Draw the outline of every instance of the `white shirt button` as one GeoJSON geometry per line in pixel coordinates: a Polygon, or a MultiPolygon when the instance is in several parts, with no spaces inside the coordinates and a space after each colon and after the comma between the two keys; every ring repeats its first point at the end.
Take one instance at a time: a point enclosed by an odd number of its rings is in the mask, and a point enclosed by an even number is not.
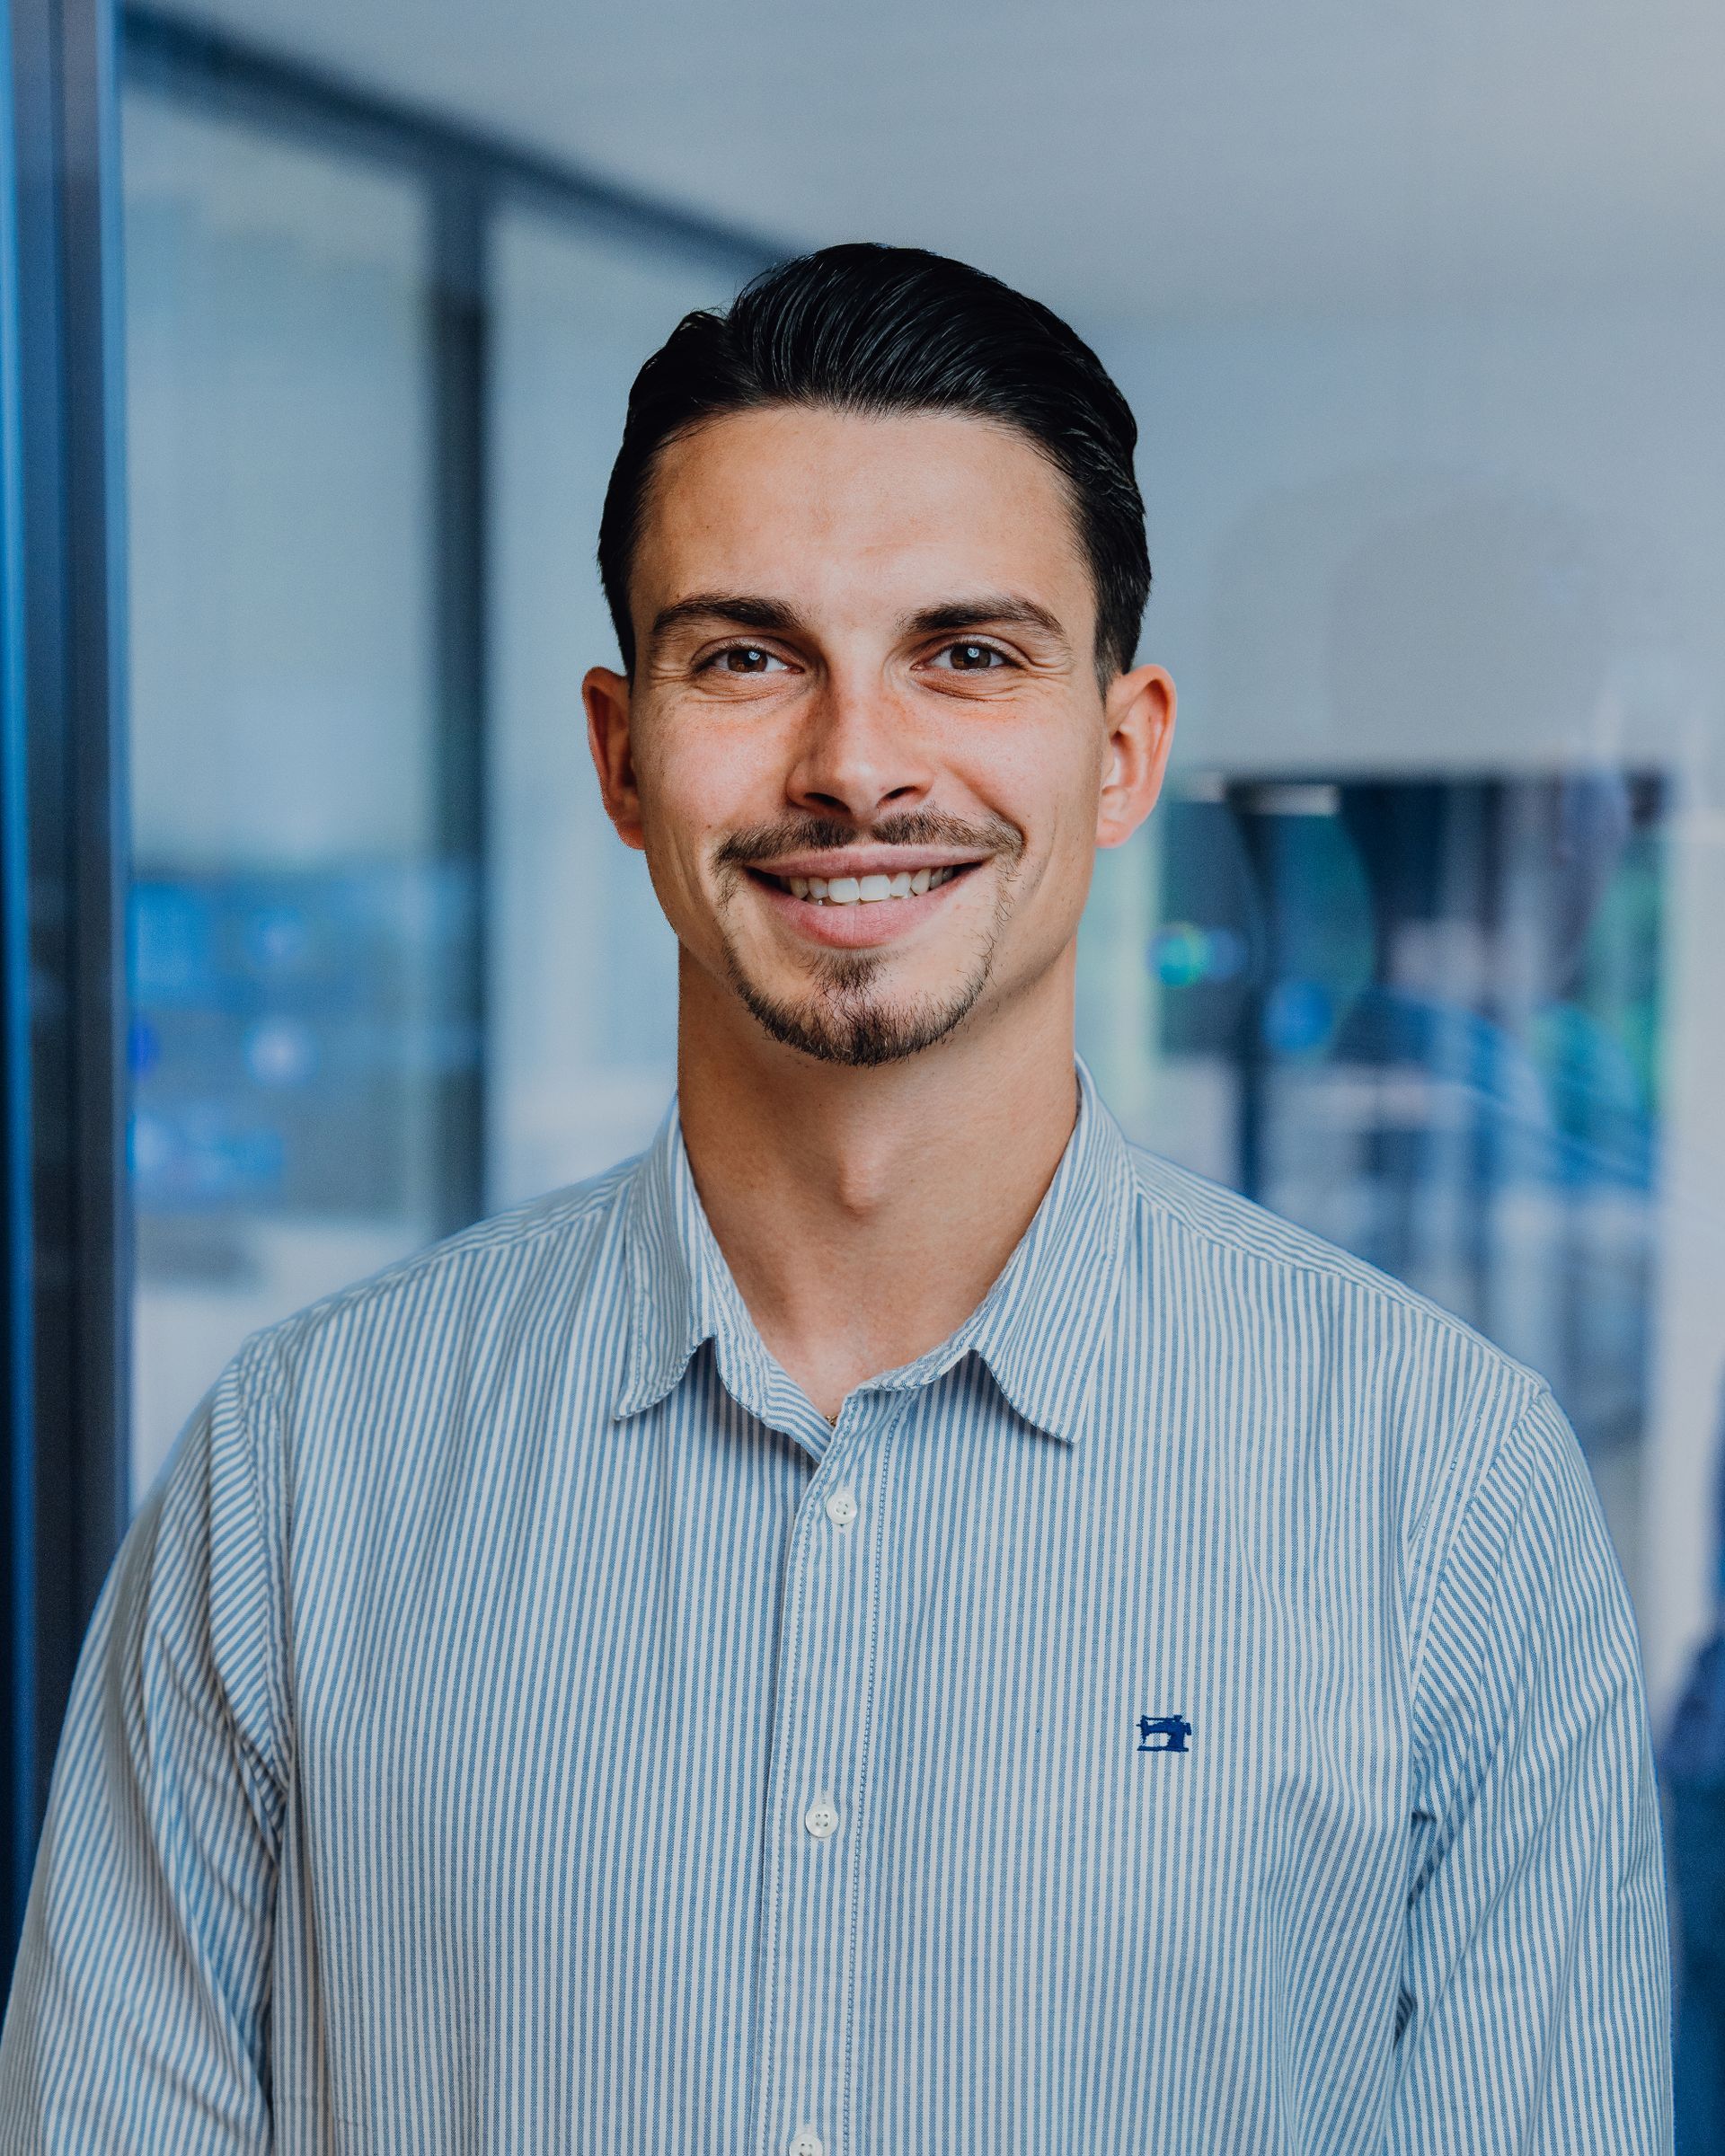
{"type": "Polygon", "coordinates": [[[824,1791],[818,1794],[805,1813],[804,1823],[808,1832],[818,1840],[826,1840],[837,1829],[839,1819],[836,1803],[829,1792],[824,1791]]]}
{"type": "Polygon", "coordinates": [[[814,2127],[806,2124],[799,2127],[788,2145],[788,2156],[824,2156],[824,2145],[814,2127]]]}
{"type": "Polygon", "coordinates": [[[841,1529],[848,1527],[858,1516],[859,1506],[852,1490],[847,1487],[842,1487],[833,1491],[827,1499],[826,1509],[832,1521],[841,1529]]]}

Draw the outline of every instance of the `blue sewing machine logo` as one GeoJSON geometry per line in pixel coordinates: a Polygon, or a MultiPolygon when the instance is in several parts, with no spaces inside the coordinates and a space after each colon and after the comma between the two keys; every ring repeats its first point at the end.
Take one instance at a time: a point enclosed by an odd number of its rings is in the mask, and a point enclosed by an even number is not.
{"type": "Polygon", "coordinates": [[[1140,1740],[1137,1749],[1140,1752],[1160,1752],[1186,1753],[1192,1728],[1190,1723],[1180,1715],[1154,1717],[1139,1716],[1137,1725],[1140,1740]]]}

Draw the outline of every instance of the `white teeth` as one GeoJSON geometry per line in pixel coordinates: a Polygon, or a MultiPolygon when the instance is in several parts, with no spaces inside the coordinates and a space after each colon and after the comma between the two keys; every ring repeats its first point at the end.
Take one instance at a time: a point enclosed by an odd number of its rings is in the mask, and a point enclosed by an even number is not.
{"type": "Polygon", "coordinates": [[[874,872],[860,877],[841,876],[834,878],[787,876],[781,879],[794,897],[816,904],[877,903],[889,898],[900,898],[923,895],[945,884],[960,872],[958,865],[892,873],[874,872]]]}

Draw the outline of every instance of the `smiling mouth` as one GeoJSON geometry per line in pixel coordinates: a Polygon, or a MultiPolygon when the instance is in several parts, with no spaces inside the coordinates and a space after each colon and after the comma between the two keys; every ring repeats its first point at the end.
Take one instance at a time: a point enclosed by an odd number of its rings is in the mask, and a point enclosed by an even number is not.
{"type": "Polygon", "coordinates": [[[835,878],[782,876],[751,867],[748,872],[761,881],[803,901],[818,906],[865,905],[923,896],[962,877],[982,864],[969,862],[935,869],[835,878]]]}

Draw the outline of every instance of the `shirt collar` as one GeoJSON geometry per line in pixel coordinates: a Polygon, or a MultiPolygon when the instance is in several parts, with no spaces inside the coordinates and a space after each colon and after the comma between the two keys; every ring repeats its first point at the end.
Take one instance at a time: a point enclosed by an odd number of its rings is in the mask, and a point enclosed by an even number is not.
{"type": "MultiPolygon", "coordinates": [[[[1127,1144],[1081,1058],[1076,1061],[1079,1102],[1075,1127],[1044,1198],[1007,1264],[977,1311],[947,1339],[910,1364],[870,1381],[878,1389],[910,1390],[933,1381],[969,1352],[983,1360],[1013,1408],[1028,1422],[1067,1444],[1076,1440],[1087,1418],[1094,1367],[1112,1314],[1130,1205],[1131,1172],[1127,1144]]],[[[789,1383],[760,1339],[711,1229],[694,1183],[675,1100],[629,1181],[625,1203],[630,1307],[629,1350],[615,1413],[621,1419],[664,1399],[680,1379],[698,1347],[712,1339],[726,1385],[755,1412],[789,1383]]]]}

